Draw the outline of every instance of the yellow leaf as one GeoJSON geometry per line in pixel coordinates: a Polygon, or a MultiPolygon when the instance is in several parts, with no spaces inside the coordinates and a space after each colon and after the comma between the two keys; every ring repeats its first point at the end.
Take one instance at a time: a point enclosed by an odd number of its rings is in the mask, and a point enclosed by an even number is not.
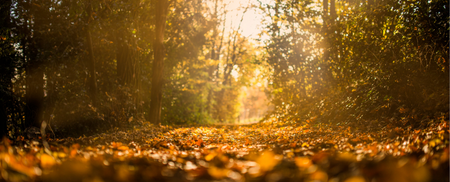
{"type": "Polygon", "coordinates": [[[67,156],[67,154],[63,152],[58,152],[57,155],[57,157],[62,158],[68,157],[67,156]]]}
{"type": "Polygon", "coordinates": [[[56,162],[54,158],[51,156],[46,154],[42,154],[41,157],[41,166],[44,168],[49,168],[53,166],[56,162]]]}
{"type": "Polygon", "coordinates": [[[212,153],[208,154],[206,157],[205,155],[205,159],[206,161],[210,161],[217,155],[215,153],[212,153]]]}
{"type": "Polygon", "coordinates": [[[129,149],[129,147],[125,146],[121,146],[117,148],[119,149],[118,150],[124,151],[129,149]]]}
{"type": "Polygon", "coordinates": [[[341,160],[348,161],[348,162],[352,162],[356,161],[356,156],[354,154],[347,152],[342,153],[338,154],[337,158],[341,160]]]}
{"type": "Polygon", "coordinates": [[[365,179],[364,178],[359,176],[354,176],[356,177],[352,177],[345,180],[344,182],[365,182],[365,179]]]}
{"type": "Polygon", "coordinates": [[[310,179],[312,179],[314,181],[328,181],[328,176],[325,172],[321,171],[317,171],[315,172],[310,175],[310,179]]]}
{"type": "Polygon", "coordinates": [[[306,157],[296,157],[295,159],[295,163],[298,167],[302,168],[306,168],[312,165],[312,164],[311,160],[306,157]]]}
{"type": "Polygon", "coordinates": [[[265,152],[255,161],[259,164],[261,170],[264,171],[269,171],[273,169],[273,167],[274,167],[278,164],[279,160],[275,158],[275,154],[273,152],[269,151],[265,152]]]}
{"type": "Polygon", "coordinates": [[[13,169],[16,171],[17,171],[30,177],[33,177],[37,175],[36,172],[36,170],[32,167],[27,166],[23,164],[16,160],[16,159],[13,155],[7,154],[3,154],[5,155],[0,155],[0,159],[1,159],[13,169]]]}
{"type": "Polygon", "coordinates": [[[213,177],[217,179],[220,179],[226,177],[230,171],[229,169],[223,168],[218,168],[214,166],[213,166],[209,168],[208,169],[208,173],[213,177]]]}
{"type": "Polygon", "coordinates": [[[177,158],[176,162],[180,163],[184,163],[186,161],[182,158],[177,158]]]}
{"type": "Polygon", "coordinates": [[[84,149],[88,151],[92,151],[95,150],[91,147],[89,146],[84,149]]]}
{"type": "Polygon", "coordinates": [[[430,141],[430,146],[433,147],[434,147],[439,144],[443,142],[439,139],[435,139],[430,141]]]}

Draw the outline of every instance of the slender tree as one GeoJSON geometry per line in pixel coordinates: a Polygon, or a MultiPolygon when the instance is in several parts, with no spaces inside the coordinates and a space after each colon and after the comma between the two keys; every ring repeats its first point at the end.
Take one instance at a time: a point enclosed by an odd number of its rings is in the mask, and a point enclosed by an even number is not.
{"type": "Polygon", "coordinates": [[[165,53],[164,40],[164,36],[167,13],[168,6],[169,4],[167,0],[157,0],[156,5],[155,35],[154,48],[154,53],[152,81],[151,93],[150,114],[150,121],[156,124],[161,124],[161,113],[162,97],[163,75],[164,61],[165,53]]]}
{"type": "Polygon", "coordinates": [[[90,28],[92,27],[90,25],[93,20],[92,17],[92,1],[88,1],[87,12],[87,18],[86,16],[87,25],[86,29],[87,37],[86,36],[88,55],[88,60],[87,58],[88,64],[89,78],[88,83],[89,93],[92,100],[94,106],[97,106],[97,88],[96,69],[94,55],[92,44],[91,32],[90,28]]]}
{"type": "Polygon", "coordinates": [[[13,68],[14,61],[16,61],[15,58],[14,48],[9,41],[13,38],[11,37],[12,25],[10,21],[11,10],[12,0],[5,0],[0,6],[0,36],[3,37],[0,41],[0,72],[2,73],[0,77],[0,102],[4,104],[0,104],[0,137],[7,136],[7,122],[8,118],[7,111],[11,101],[10,87],[11,83],[11,79],[14,75],[13,68]]]}
{"type": "Polygon", "coordinates": [[[29,28],[26,42],[29,46],[26,52],[30,54],[27,55],[26,72],[26,119],[29,126],[40,127],[41,118],[42,114],[42,105],[44,97],[44,89],[43,91],[44,80],[43,78],[44,74],[42,64],[43,66],[43,51],[41,51],[44,47],[43,42],[42,31],[46,22],[48,13],[45,8],[45,3],[40,6],[34,5],[40,3],[36,1],[32,2],[30,1],[28,2],[29,12],[34,16],[29,20],[34,22],[31,27],[32,31],[29,28]]]}
{"type": "Polygon", "coordinates": [[[336,13],[335,0],[330,0],[330,17],[332,20],[333,22],[336,17],[336,13]]]}

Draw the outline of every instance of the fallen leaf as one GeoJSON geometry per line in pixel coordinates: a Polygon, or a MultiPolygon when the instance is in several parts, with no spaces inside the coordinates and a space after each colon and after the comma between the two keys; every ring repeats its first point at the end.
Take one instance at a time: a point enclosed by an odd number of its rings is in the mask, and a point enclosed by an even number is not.
{"type": "Polygon", "coordinates": [[[51,156],[46,154],[42,154],[41,157],[41,166],[44,168],[49,168],[56,164],[56,163],[55,159],[51,156]]]}
{"type": "Polygon", "coordinates": [[[274,153],[270,151],[265,151],[267,152],[263,152],[262,154],[256,161],[259,165],[261,170],[264,171],[269,171],[271,170],[278,164],[279,160],[275,158],[275,154],[274,153]]]}
{"type": "Polygon", "coordinates": [[[357,176],[353,176],[355,177],[351,177],[345,180],[344,182],[365,182],[365,179],[363,177],[357,176]]]}
{"type": "Polygon", "coordinates": [[[295,160],[295,164],[300,168],[307,168],[312,165],[312,163],[310,159],[306,157],[296,157],[295,160]]]}
{"type": "Polygon", "coordinates": [[[214,166],[211,167],[207,169],[209,170],[207,170],[209,174],[213,177],[217,179],[221,179],[229,175],[230,170],[225,168],[218,168],[214,166]]]}

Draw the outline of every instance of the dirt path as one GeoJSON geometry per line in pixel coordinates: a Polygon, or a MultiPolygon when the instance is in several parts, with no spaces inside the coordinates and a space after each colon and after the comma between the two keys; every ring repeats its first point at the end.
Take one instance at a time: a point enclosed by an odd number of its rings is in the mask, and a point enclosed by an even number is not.
{"type": "Polygon", "coordinates": [[[242,123],[218,123],[210,124],[213,126],[245,126],[252,125],[260,123],[259,121],[252,121],[254,122],[242,123]]]}

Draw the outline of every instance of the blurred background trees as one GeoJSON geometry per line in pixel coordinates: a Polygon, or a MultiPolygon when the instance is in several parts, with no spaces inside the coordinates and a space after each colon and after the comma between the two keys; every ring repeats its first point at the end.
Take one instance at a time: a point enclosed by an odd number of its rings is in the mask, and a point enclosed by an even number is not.
{"type": "MultiPolygon", "coordinates": [[[[240,6],[242,13],[231,28],[227,22],[230,2],[221,0],[169,0],[165,23],[164,56],[161,79],[161,124],[190,124],[195,123],[234,122],[263,117],[265,111],[271,111],[267,118],[300,122],[313,120],[338,124],[362,124],[369,127],[381,122],[400,122],[420,126],[422,121],[448,111],[449,80],[448,71],[449,29],[448,0],[399,0],[339,1],[333,0],[311,1],[258,1],[265,27],[260,30],[261,41],[257,42],[243,35],[241,26],[245,13],[255,7],[250,4],[240,6]],[[266,106],[269,99],[272,106],[266,106]]],[[[23,133],[26,128],[38,127],[42,121],[47,121],[55,133],[61,135],[77,135],[94,133],[100,130],[137,124],[151,119],[149,114],[154,66],[157,10],[158,0],[105,1],[95,0],[78,1],[68,0],[47,1],[35,0],[7,0],[1,4],[0,49],[0,88],[2,105],[0,106],[1,134],[13,137],[23,133]]]]}
{"type": "Polygon", "coordinates": [[[267,15],[267,35],[271,37],[266,43],[266,60],[272,68],[271,83],[273,88],[275,109],[273,116],[286,120],[330,122],[336,124],[358,124],[362,127],[377,127],[379,123],[394,122],[419,126],[436,115],[444,114],[448,119],[449,101],[449,74],[448,70],[449,30],[448,0],[429,1],[415,0],[388,1],[382,0],[354,1],[280,1],[261,3],[260,7],[267,15]],[[322,9],[317,8],[319,4],[322,4],[322,9]]]}
{"type": "MultiPolygon", "coordinates": [[[[2,4],[1,35],[1,99],[3,103],[0,114],[2,118],[2,135],[16,136],[31,127],[39,127],[42,121],[47,121],[57,135],[76,135],[93,133],[99,130],[131,125],[150,120],[150,109],[155,43],[155,25],[158,13],[158,0],[106,1],[91,0],[87,1],[69,1],[12,0],[2,4]]],[[[252,45],[236,30],[224,32],[226,9],[226,3],[216,0],[207,1],[193,0],[172,0],[165,4],[168,6],[167,19],[161,22],[165,24],[164,51],[163,68],[155,68],[164,71],[161,77],[162,100],[161,109],[162,124],[178,124],[222,122],[234,122],[238,115],[238,99],[241,87],[249,84],[248,78],[255,67],[252,45]]]]}

